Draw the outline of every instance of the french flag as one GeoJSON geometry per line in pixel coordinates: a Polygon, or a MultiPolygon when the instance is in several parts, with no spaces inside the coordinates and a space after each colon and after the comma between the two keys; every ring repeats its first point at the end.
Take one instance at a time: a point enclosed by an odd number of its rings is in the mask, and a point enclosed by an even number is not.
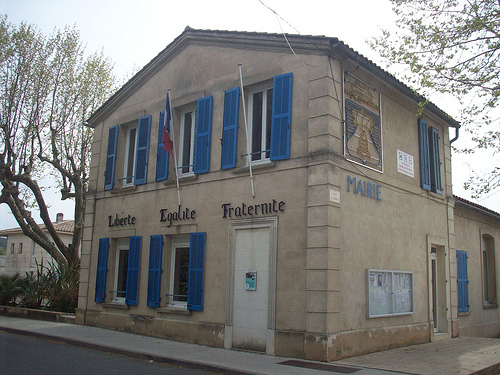
{"type": "Polygon", "coordinates": [[[171,111],[169,93],[167,93],[166,105],[165,118],[165,123],[164,123],[162,139],[164,150],[168,151],[173,157],[173,142],[170,136],[171,111]]]}

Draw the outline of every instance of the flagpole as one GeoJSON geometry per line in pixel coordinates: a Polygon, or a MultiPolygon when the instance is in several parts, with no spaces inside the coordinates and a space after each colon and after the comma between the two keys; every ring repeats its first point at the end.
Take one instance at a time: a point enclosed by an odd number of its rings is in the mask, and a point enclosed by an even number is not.
{"type": "MultiPolygon", "coordinates": [[[[170,89],[168,90],[169,106],[171,113],[170,132],[172,136],[171,136],[173,147],[174,162],[175,166],[176,181],[178,200],[179,207],[181,206],[180,189],[179,184],[178,171],[177,156],[175,144],[174,130],[173,119],[173,114],[171,102],[171,93],[170,89]]],[[[165,118],[167,117],[166,115],[165,118]]]]}
{"type": "Polygon", "coordinates": [[[246,136],[247,146],[247,163],[249,167],[250,175],[251,189],[252,193],[252,197],[255,197],[254,185],[254,181],[252,168],[251,153],[251,148],[249,136],[248,132],[248,128],[246,110],[244,91],[242,75],[242,64],[238,64],[240,78],[241,94],[243,106],[244,118],[246,136]]]}

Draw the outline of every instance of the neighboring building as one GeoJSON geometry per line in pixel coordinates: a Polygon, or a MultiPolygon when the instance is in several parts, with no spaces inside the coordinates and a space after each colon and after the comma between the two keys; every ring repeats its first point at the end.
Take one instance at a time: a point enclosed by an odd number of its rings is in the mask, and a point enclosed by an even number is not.
{"type": "MultiPolygon", "coordinates": [[[[468,312],[462,312],[463,293],[457,291],[456,249],[476,254],[478,230],[483,230],[489,259],[498,257],[500,219],[488,215],[488,229],[483,229],[482,211],[458,204],[462,216],[455,220],[452,188],[450,143],[458,137],[459,124],[430,102],[418,119],[419,99],[412,90],[335,38],[187,29],[130,80],[88,120],[95,130],[82,256],[78,323],[218,347],[233,348],[326,361],[399,346],[458,336],[461,330],[499,335],[500,321],[492,288],[498,290],[498,266],[488,259],[488,305],[472,303],[468,312]],[[170,114],[175,159],[165,149],[170,144],[162,128],[170,114]],[[167,111],[165,105],[168,89],[173,103],[167,111]],[[179,177],[176,183],[175,160],[179,177]]],[[[483,270],[470,260],[468,280],[481,280],[483,270]]]]}
{"type": "Polygon", "coordinates": [[[500,231],[500,214],[481,206],[458,197],[456,197],[455,212],[456,253],[458,289],[457,289],[459,334],[466,336],[481,336],[500,337],[500,311],[498,307],[500,279],[500,255],[499,251],[500,231]]]}
{"type": "MultiPolygon", "coordinates": [[[[52,257],[42,248],[31,239],[25,235],[20,227],[0,231],[0,236],[7,236],[7,248],[5,258],[3,262],[0,259],[0,274],[14,275],[18,272],[21,276],[30,275],[36,275],[37,271],[37,264],[41,266],[42,262],[46,266],[54,262],[52,257]]],[[[68,245],[72,242],[74,222],[73,220],[63,220],[63,214],[59,213],[54,224],[54,228],[64,243],[68,245]]],[[[42,230],[45,230],[45,225],[40,225],[42,230]]]]}

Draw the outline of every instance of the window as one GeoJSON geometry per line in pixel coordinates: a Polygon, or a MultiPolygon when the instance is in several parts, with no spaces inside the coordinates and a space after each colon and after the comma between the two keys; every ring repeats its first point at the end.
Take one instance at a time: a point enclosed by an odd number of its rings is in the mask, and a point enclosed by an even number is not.
{"type": "Polygon", "coordinates": [[[181,242],[174,243],[171,262],[172,267],[171,270],[171,286],[170,290],[171,294],[170,304],[173,306],[186,306],[187,302],[188,289],[189,267],[189,242],[181,242]]]}
{"type": "Polygon", "coordinates": [[[208,96],[198,100],[196,108],[192,107],[185,110],[181,113],[180,129],[179,166],[179,175],[184,176],[209,172],[210,160],[210,153],[211,131],[213,96],[208,96]]]}
{"type": "Polygon", "coordinates": [[[193,233],[189,236],[183,236],[174,238],[171,254],[170,280],[169,295],[169,306],[180,308],[186,308],[193,311],[203,311],[203,295],[204,273],[204,258],[206,233],[193,233]]]}
{"type": "Polygon", "coordinates": [[[147,179],[147,166],[149,147],[150,130],[151,116],[146,116],[139,119],[137,123],[127,127],[124,170],[123,186],[127,186],[145,184],[147,179]]]}
{"type": "Polygon", "coordinates": [[[123,186],[129,186],[133,184],[133,180],[135,164],[136,145],[136,141],[137,127],[133,127],[127,129],[126,148],[124,169],[124,173],[123,186]]]}
{"type": "Polygon", "coordinates": [[[437,129],[428,126],[427,122],[420,118],[418,121],[419,145],[420,169],[421,189],[428,190],[442,195],[441,163],[440,158],[440,142],[439,133],[437,129]]]}
{"type": "Polygon", "coordinates": [[[23,248],[23,243],[20,243],[19,246],[19,254],[22,254],[23,248]]]}
{"type": "Polygon", "coordinates": [[[194,142],[196,114],[196,109],[185,110],[181,115],[180,147],[179,154],[180,165],[179,168],[180,175],[184,175],[193,174],[194,158],[194,142]]]}
{"type": "Polygon", "coordinates": [[[482,262],[483,284],[483,298],[485,306],[496,306],[497,302],[496,289],[496,279],[495,258],[494,239],[490,235],[484,234],[482,236],[482,262]]]}
{"type": "Polygon", "coordinates": [[[274,77],[272,87],[263,87],[250,91],[249,96],[248,114],[249,120],[249,148],[247,152],[250,156],[251,162],[256,164],[271,161],[288,159],[290,148],[291,111],[292,99],[292,73],[286,74],[274,77]]]}
{"type": "Polygon", "coordinates": [[[458,304],[458,312],[469,312],[468,289],[468,282],[467,256],[467,252],[456,250],[457,262],[457,282],[458,304]]]}
{"type": "MultiPolygon", "coordinates": [[[[149,147],[151,116],[146,116],[141,118],[136,122],[130,123],[123,126],[126,130],[126,140],[124,158],[124,169],[122,181],[123,186],[127,186],[145,184],[147,180],[147,166],[149,147]]],[[[109,128],[105,175],[105,183],[104,190],[113,190],[118,146],[118,140],[119,124],[109,128]]]]}
{"type": "MultiPolygon", "coordinates": [[[[129,238],[118,239],[116,242],[114,264],[114,274],[111,301],[116,302],[124,303],[128,305],[137,305],[141,244],[141,237],[137,236],[133,236],[129,238]]],[[[110,246],[110,242],[108,238],[102,238],[99,243],[99,247],[97,268],[95,301],[99,303],[105,302],[106,298],[106,290],[108,259],[108,254],[110,246]]]]}
{"type": "Polygon", "coordinates": [[[272,104],[273,90],[272,87],[250,93],[249,102],[249,130],[251,162],[268,161],[270,158],[271,133],[272,113],[272,104]]]}
{"type": "Polygon", "coordinates": [[[15,252],[15,244],[13,243],[11,243],[11,254],[14,254],[15,252]]]}
{"type": "Polygon", "coordinates": [[[116,302],[120,302],[124,303],[125,301],[127,286],[128,260],[129,256],[129,241],[121,238],[118,242],[116,252],[116,259],[115,274],[112,300],[116,302]]]}

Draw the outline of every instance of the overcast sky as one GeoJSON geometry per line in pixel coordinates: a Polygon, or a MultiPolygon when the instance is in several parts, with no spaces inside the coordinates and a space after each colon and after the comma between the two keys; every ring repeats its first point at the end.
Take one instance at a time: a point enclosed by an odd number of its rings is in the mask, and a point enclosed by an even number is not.
{"type": "MultiPolygon", "coordinates": [[[[306,35],[322,35],[338,38],[361,54],[382,66],[377,54],[366,44],[367,40],[380,34],[380,28],[393,29],[395,19],[389,0],[311,0],[295,2],[288,0],[190,0],[87,0],[83,1],[65,0],[0,0],[0,14],[7,14],[9,22],[17,24],[23,21],[37,25],[46,34],[66,25],[75,26],[80,32],[81,40],[87,44],[86,53],[101,51],[115,62],[115,73],[119,76],[128,75],[144,66],[188,27],[201,29],[251,31],[278,33],[285,32],[306,35]]],[[[470,194],[461,187],[469,175],[471,167],[478,170],[491,166],[492,158],[487,159],[453,156],[453,174],[454,194],[470,200],[470,194]]],[[[50,213],[54,219],[57,212],[63,212],[66,218],[73,218],[71,202],[62,203],[54,196],[50,213]]],[[[18,226],[5,205],[0,205],[0,230],[18,226]]],[[[500,212],[500,193],[475,202],[500,212]]],[[[451,101],[429,98],[443,110],[453,116],[455,111],[451,101]]],[[[456,145],[460,146],[465,139],[462,134],[456,145]]]]}

